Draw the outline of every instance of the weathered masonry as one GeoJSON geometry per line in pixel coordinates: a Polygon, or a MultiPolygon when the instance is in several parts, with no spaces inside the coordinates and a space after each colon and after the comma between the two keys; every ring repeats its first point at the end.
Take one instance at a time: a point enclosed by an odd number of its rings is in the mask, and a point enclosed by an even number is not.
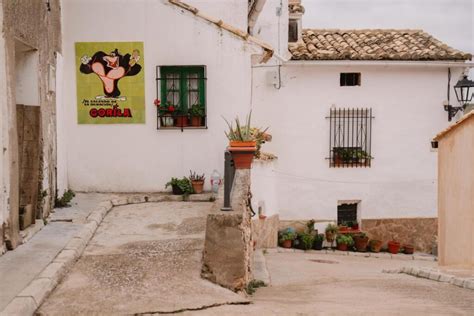
{"type": "Polygon", "coordinates": [[[53,205],[56,192],[56,95],[55,91],[56,61],[61,49],[60,8],[60,0],[32,0],[28,1],[2,1],[0,9],[0,21],[3,30],[0,39],[0,146],[1,150],[0,161],[0,253],[7,249],[13,249],[23,242],[19,231],[27,228],[48,215],[53,205]]]}

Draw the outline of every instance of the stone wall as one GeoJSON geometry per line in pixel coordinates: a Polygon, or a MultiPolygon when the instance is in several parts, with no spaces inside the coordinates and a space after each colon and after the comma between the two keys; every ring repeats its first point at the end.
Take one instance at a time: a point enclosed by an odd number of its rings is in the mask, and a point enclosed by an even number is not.
{"type": "Polygon", "coordinates": [[[61,52],[61,13],[60,0],[51,0],[47,2],[42,0],[31,0],[29,1],[1,1],[0,8],[3,17],[1,46],[4,45],[5,58],[1,58],[0,79],[3,84],[0,88],[1,96],[0,109],[3,132],[1,136],[2,157],[1,162],[2,175],[0,193],[6,197],[1,199],[0,211],[3,213],[1,218],[4,225],[4,241],[9,249],[15,248],[22,242],[19,232],[19,220],[20,198],[19,187],[20,177],[19,154],[16,102],[16,80],[17,76],[16,57],[20,45],[38,53],[37,85],[39,90],[39,104],[24,104],[40,106],[40,128],[38,137],[40,141],[38,191],[47,193],[45,197],[39,201],[37,217],[46,217],[54,204],[56,177],[55,173],[56,163],[56,122],[55,111],[56,99],[52,79],[50,82],[50,74],[56,63],[56,52],[61,52]]]}
{"type": "Polygon", "coordinates": [[[393,239],[401,242],[414,245],[416,250],[422,252],[431,253],[434,242],[436,240],[438,225],[438,218],[395,218],[393,219],[362,219],[362,230],[368,233],[369,238],[373,238],[381,240],[385,243],[388,241],[393,239]]]}
{"type": "Polygon", "coordinates": [[[203,254],[203,258],[202,277],[222,286],[230,289],[234,291],[239,291],[244,289],[252,278],[251,269],[251,259],[253,255],[253,243],[251,229],[251,214],[247,203],[250,186],[250,170],[236,170],[231,199],[231,203],[232,211],[221,211],[222,199],[218,199],[215,204],[215,208],[212,213],[208,215],[206,229],[205,244],[203,254]]]}

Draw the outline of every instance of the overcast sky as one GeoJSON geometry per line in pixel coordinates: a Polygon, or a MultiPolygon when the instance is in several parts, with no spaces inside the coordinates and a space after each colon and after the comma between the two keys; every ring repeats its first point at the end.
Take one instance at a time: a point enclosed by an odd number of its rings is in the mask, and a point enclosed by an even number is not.
{"type": "Polygon", "coordinates": [[[342,29],[363,28],[375,28],[422,29],[442,41],[455,48],[469,52],[474,53],[474,25],[473,21],[474,11],[474,0],[301,0],[306,10],[303,19],[303,28],[338,28],[342,29]]]}

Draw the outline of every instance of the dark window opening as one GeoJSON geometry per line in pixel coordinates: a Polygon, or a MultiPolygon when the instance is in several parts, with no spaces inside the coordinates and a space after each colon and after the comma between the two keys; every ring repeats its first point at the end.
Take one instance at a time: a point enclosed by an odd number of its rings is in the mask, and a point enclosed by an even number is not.
{"type": "Polygon", "coordinates": [[[357,203],[343,203],[345,204],[338,205],[337,220],[337,224],[340,225],[347,225],[352,227],[351,223],[352,224],[357,223],[357,203]]]}
{"type": "Polygon", "coordinates": [[[289,28],[288,41],[291,42],[297,42],[298,40],[298,21],[294,19],[290,19],[289,22],[289,28]]]}
{"type": "Polygon", "coordinates": [[[370,167],[373,158],[371,154],[371,144],[372,122],[372,109],[359,109],[331,109],[329,118],[330,124],[329,158],[329,167],[370,167]]]}
{"type": "Polygon", "coordinates": [[[361,84],[361,74],[359,73],[341,73],[340,76],[340,86],[360,86],[361,84]]]}
{"type": "Polygon", "coordinates": [[[157,93],[161,103],[157,108],[158,118],[157,129],[172,129],[207,128],[207,114],[205,90],[206,86],[205,69],[203,66],[162,66],[157,68],[157,93]]]}

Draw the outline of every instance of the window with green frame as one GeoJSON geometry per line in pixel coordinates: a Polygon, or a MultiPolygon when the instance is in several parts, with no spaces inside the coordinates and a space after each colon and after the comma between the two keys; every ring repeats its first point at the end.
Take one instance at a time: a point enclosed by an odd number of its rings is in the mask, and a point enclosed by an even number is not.
{"type": "Polygon", "coordinates": [[[207,126],[207,122],[206,115],[207,113],[205,95],[205,66],[160,66],[159,70],[158,85],[160,93],[161,105],[158,111],[158,128],[202,128],[207,126]]]}

